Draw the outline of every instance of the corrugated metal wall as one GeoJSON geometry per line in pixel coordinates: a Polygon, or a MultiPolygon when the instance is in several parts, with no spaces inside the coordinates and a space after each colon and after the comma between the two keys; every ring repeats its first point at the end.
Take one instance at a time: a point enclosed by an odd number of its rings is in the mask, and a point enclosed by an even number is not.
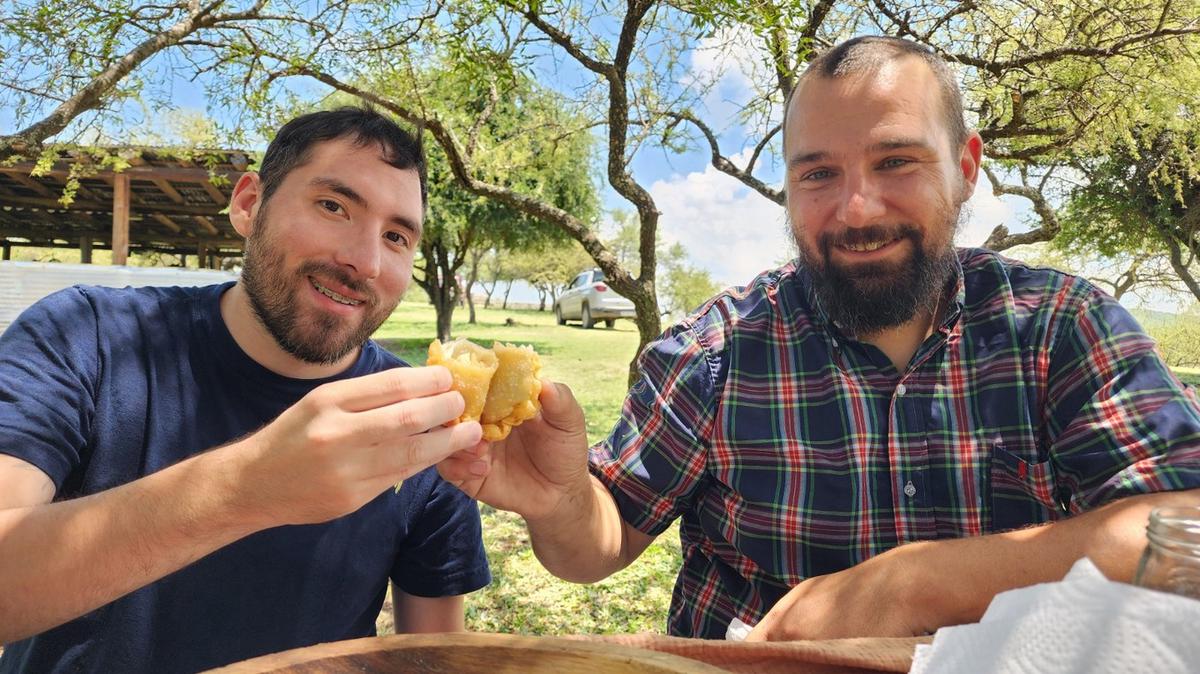
{"type": "Polygon", "coordinates": [[[235,279],[235,275],[227,272],[170,268],[113,266],[7,261],[0,261],[0,332],[6,329],[24,309],[52,292],[77,284],[84,284],[114,287],[137,286],[195,286],[213,284],[235,279]]]}

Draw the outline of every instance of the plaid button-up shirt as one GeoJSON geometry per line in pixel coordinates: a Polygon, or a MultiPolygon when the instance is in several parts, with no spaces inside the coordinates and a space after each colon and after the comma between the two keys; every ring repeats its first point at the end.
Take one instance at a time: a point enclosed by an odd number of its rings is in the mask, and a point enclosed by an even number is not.
{"type": "Polygon", "coordinates": [[[725,291],[650,345],[640,357],[640,375],[609,438],[592,449],[592,470],[612,491],[624,519],[643,532],[656,536],[682,516],[683,565],[673,595],[668,630],[676,635],[721,638],[734,617],[754,625],[789,588],[812,576],[840,571],[908,541],[975,536],[1059,519],[1126,495],[1200,486],[1200,405],[1163,364],[1151,340],[1120,305],[1078,277],[1021,264],[982,250],[961,250],[957,291],[943,322],[919,348],[904,372],[898,372],[879,348],[846,337],[817,310],[805,271],[791,264],[760,276],[747,287],[725,291]]]}

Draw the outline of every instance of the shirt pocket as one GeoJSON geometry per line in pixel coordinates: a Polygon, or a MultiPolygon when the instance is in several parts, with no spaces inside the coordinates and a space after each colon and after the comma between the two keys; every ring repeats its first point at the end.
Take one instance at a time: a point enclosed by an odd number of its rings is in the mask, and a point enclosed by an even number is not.
{"type": "Polygon", "coordinates": [[[990,470],[991,532],[999,532],[1059,519],[1065,516],[1059,502],[1055,472],[1050,461],[1029,461],[1011,452],[1000,442],[993,445],[990,470]]]}

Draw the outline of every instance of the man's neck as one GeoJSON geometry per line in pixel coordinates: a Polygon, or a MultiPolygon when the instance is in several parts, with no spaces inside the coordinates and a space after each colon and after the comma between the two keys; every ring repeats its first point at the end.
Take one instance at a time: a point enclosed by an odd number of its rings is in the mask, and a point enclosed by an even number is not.
{"type": "Polygon", "coordinates": [[[922,343],[928,338],[943,319],[948,301],[944,290],[932,308],[918,310],[911,320],[899,326],[873,334],[860,336],[860,341],[875,345],[890,359],[897,372],[903,374],[922,343]]]}
{"type": "Polygon", "coordinates": [[[276,374],[295,379],[316,379],[336,375],[351,366],[358,357],[360,349],[356,349],[336,363],[323,365],[313,364],[299,359],[284,350],[257,317],[242,284],[238,283],[224,293],[220,300],[221,317],[238,346],[252,359],[276,374]]]}

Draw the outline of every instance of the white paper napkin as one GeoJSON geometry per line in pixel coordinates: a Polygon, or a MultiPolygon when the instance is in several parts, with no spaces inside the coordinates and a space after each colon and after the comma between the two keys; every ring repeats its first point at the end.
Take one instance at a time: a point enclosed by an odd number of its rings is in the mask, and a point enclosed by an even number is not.
{"type": "Polygon", "coordinates": [[[969,672],[1005,674],[1092,674],[1143,672],[1190,674],[1200,670],[1200,601],[1107,580],[1089,559],[1080,559],[1061,582],[1036,585],[998,594],[978,623],[938,629],[932,645],[918,646],[910,673],[931,674],[969,672]]]}

